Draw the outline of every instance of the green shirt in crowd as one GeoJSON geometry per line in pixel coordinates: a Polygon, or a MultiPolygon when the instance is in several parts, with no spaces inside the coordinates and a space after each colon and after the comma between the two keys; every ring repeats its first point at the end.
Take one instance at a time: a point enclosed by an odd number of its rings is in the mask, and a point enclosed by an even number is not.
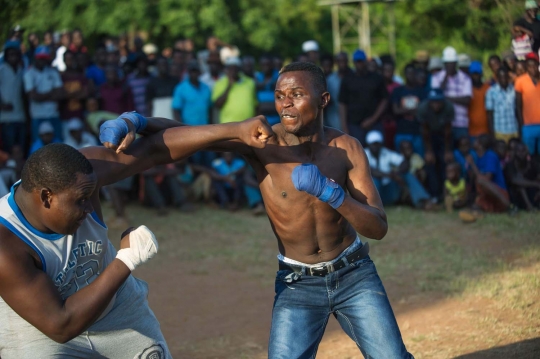
{"type": "MultiPolygon", "coordinates": [[[[238,122],[255,116],[255,108],[257,104],[256,95],[256,86],[254,80],[244,75],[240,75],[240,80],[235,83],[230,90],[226,101],[220,111],[220,123],[238,122]]],[[[226,90],[230,80],[225,76],[216,82],[212,92],[212,102],[215,102],[226,90]]]]}

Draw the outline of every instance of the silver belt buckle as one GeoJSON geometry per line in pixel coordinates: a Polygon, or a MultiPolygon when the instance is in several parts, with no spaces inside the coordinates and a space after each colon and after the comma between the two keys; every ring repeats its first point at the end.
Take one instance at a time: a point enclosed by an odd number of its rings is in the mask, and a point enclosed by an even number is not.
{"type": "Polygon", "coordinates": [[[327,270],[327,274],[328,273],[334,272],[334,267],[332,263],[331,263],[324,266],[317,267],[313,267],[309,268],[311,276],[315,276],[314,272],[322,271],[325,269],[327,270]]]}

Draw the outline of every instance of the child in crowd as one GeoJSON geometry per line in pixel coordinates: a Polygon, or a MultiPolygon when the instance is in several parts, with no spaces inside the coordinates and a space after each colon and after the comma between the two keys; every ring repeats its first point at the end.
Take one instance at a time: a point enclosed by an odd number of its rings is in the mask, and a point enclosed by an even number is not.
{"type": "Polygon", "coordinates": [[[506,166],[508,162],[508,149],[505,141],[503,140],[497,140],[495,143],[494,147],[494,151],[497,155],[500,161],[501,167],[503,171],[506,166]]]}
{"type": "Polygon", "coordinates": [[[400,152],[408,163],[409,171],[412,175],[416,176],[421,183],[425,183],[426,177],[426,173],[424,169],[425,162],[423,158],[418,154],[414,152],[413,146],[410,141],[402,141],[400,144],[400,152]]]}
{"type": "Polygon", "coordinates": [[[461,175],[461,166],[458,162],[454,162],[448,164],[446,168],[446,179],[444,184],[445,198],[445,207],[448,213],[451,213],[455,209],[463,208],[467,203],[467,190],[465,180],[461,175]]]}
{"type": "Polygon", "coordinates": [[[468,167],[466,160],[467,156],[471,155],[475,161],[478,158],[475,152],[471,148],[471,142],[469,136],[463,136],[458,140],[457,145],[457,149],[454,150],[454,157],[456,162],[461,165],[462,176],[468,181],[467,171],[468,167]]]}

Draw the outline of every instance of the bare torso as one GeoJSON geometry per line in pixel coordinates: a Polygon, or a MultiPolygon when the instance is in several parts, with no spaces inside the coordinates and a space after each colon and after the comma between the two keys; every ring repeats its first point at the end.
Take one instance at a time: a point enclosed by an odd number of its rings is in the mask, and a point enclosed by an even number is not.
{"type": "Polygon", "coordinates": [[[345,189],[347,188],[348,172],[352,166],[347,151],[347,142],[353,139],[339,131],[325,127],[323,142],[292,143],[280,123],[272,127],[276,135],[264,149],[255,149],[254,154],[245,157],[255,170],[272,228],[277,238],[280,252],[285,256],[306,263],[311,264],[334,259],[356,239],[356,230],[332,207],[313,196],[295,189],[291,179],[291,173],[296,166],[303,163],[310,163],[317,166],[322,174],[332,179],[345,189]]]}

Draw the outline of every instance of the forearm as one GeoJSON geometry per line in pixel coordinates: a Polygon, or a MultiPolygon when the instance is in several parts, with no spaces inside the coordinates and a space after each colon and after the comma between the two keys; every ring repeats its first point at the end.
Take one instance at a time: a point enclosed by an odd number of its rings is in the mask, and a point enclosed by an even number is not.
{"type": "Polygon", "coordinates": [[[114,260],[92,283],[68,298],[64,303],[59,313],[55,314],[56,327],[49,333],[46,333],[50,338],[60,343],[64,343],[79,335],[96,321],[106,308],[118,290],[129,276],[131,272],[127,266],[120,260],[114,260]]]}
{"type": "Polygon", "coordinates": [[[176,127],[185,126],[184,124],[166,118],[148,117],[147,122],[146,128],[139,133],[146,136],[154,134],[163,131],[167,129],[176,127]]]}
{"type": "Polygon", "coordinates": [[[385,212],[381,209],[360,203],[351,197],[347,195],[341,206],[337,210],[352,226],[360,235],[372,239],[381,240],[386,235],[388,228],[387,218],[385,212]]]}
{"type": "Polygon", "coordinates": [[[533,181],[521,178],[514,178],[516,179],[512,179],[512,184],[516,186],[527,188],[539,188],[540,190],[540,182],[536,181],[533,181]]]}
{"type": "Polygon", "coordinates": [[[216,107],[219,109],[220,109],[223,107],[227,100],[231,86],[228,86],[224,93],[215,100],[214,105],[216,107]]]}
{"type": "Polygon", "coordinates": [[[387,108],[388,104],[388,100],[387,99],[383,99],[379,104],[376,109],[372,117],[375,121],[379,120],[382,115],[387,108]]]}

